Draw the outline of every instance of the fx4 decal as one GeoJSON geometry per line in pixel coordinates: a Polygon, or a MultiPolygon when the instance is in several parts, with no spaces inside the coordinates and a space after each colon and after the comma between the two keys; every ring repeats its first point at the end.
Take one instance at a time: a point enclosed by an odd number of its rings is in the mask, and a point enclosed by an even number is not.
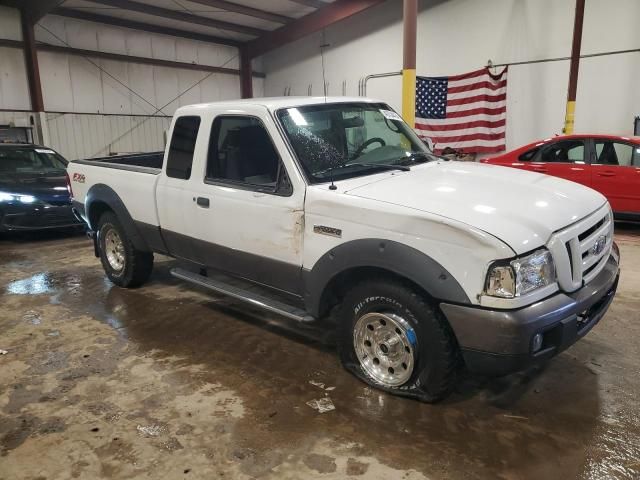
{"type": "Polygon", "coordinates": [[[73,176],[72,181],[80,183],[85,183],[85,181],[86,179],[84,174],[76,173],[74,173],[73,176]]]}

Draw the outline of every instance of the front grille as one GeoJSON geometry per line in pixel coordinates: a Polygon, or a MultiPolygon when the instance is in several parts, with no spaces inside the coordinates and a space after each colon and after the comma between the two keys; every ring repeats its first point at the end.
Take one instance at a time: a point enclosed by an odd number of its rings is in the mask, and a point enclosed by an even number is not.
{"type": "Polygon", "coordinates": [[[549,248],[554,258],[560,289],[569,292],[574,291],[592,280],[604,266],[609,256],[613,242],[613,219],[610,207],[606,205],[591,215],[567,228],[555,233],[549,243],[549,248]]]}
{"type": "Polygon", "coordinates": [[[607,220],[607,216],[606,216],[600,220],[594,225],[586,230],[582,233],[578,235],[578,240],[581,242],[597,231],[607,220]]]}

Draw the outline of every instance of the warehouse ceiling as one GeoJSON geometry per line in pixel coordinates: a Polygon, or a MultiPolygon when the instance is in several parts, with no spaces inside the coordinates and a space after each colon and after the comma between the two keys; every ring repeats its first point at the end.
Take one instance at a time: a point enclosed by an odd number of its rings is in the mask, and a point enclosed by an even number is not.
{"type": "Polygon", "coordinates": [[[267,2],[256,0],[235,0],[233,2],[214,0],[67,0],[50,13],[72,16],[76,13],[84,14],[86,19],[92,15],[106,16],[159,26],[187,30],[242,42],[256,38],[269,31],[274,30],[314,11],[331,2],[327,0],[308,0],[304,1],[282,0],[271,0],[267,2]]]}
{"type": "Polygon", "coordinates": [[[0,0],[0,4],[19,8],[32,25],[36,23],[45,15],[55,15],[139,30],[246,48],[247,55],[252,58],[332,24],[384,1],[380,0],[21,0],[0,0]]]}

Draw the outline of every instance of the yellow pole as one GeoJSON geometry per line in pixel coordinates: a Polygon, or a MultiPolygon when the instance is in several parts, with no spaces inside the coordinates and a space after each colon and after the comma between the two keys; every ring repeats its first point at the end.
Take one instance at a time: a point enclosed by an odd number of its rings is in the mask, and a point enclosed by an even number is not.
{"type": "Polygon", "coordinates": [[[417,32],[417,22],[418,0],[404,0],[403,13],[403,70],[402,93],[402,112],[405,122],[413,128],[415,127],[416,82],[416,54],[417,32]]]}
{"type": "Polygon", "coordinates": [[[416,69],[404,69],[402,77],[403,100],[402,105],[402,114],[406,123],[412,127],[415,127],[416,96],[416,69]]]}
{"type": "Polygon", "coordinates": [[[575,100],[567,100],[566,110],[565,123],[563,131],[564,134],[569,135],[573,134],[574,129],[575,111],[575,104],[576,104],[575,100]]]}

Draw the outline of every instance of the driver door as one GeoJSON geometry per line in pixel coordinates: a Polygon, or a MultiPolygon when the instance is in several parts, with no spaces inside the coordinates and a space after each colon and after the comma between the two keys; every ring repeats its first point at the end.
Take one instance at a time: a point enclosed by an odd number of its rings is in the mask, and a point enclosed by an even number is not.
{"type": "Polygon", "coordinates": [[[295,294],[301,294],[302,245],[305,189],[293,171],[292,159],[278,153],[288,151],[278,131],[268,117],[263,121],[265,113],[261,107],[246,107],[241,114],[238,110],[217,112],[208,121],[206,161],[202,161],[202,169],[193,173],[196,179],[192,184],[193,200],[190,207],[195,220],[191,230],[200,263],[264,285],[295,294]]]}

